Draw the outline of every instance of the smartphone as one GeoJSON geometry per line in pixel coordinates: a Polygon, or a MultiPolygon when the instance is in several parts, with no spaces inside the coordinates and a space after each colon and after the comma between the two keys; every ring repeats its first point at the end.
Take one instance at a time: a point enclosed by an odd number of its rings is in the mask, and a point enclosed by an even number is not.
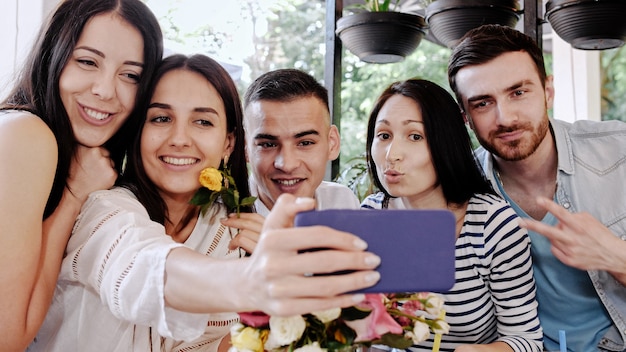
{"type": "Polygon", "coordinates": [[[455,221],[453,213],[446,210],[361,210],[333,209],[303,212],[296,215],[295,226],[323,225],[359,236],[368,243],[368,250],[381,257],[381,264],[377,269],[381,274],[381,280],[375,285],[355,292],[377,293],[420,292],[424,291],[445,292],[455,284],[455,221]]]}

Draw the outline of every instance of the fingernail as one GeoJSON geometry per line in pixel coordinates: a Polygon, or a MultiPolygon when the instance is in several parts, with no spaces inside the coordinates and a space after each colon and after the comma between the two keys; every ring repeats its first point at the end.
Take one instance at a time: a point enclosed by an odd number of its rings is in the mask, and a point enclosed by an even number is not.
{"type": "Polygon", "coordinates": [[[353,242],[355,248],[357,249],[364,250],[367,248],[368,244],[363,240],[359,238],[356,238],[353,242]]]}
{"type": "Polygon", "coordinates": [[[314,199],[309,197],[297,197],[295,203],[297,204],[301,204],[310,203],[314,202],[314,199]]]}
{"type": "Polygon", "coordinates": [[[381,259],[379,256],[375,255],[371,254],[373,255],[368,255],[365,259],[366,266],[367,265],[371,267],[376,267],[381,263],[381,259]]]}
{"type": "Polygon", "coordinates": [[[370,283],[377,282],[380,280],[380,273],[376,271],[368,274],[367,274],[365,278],[366,282],[370,283]]]}
{"type": "Polygon", "coordinates": [[[365,300],[365,294],[355,294],[352,296],[352,300],[356,303],[359,303],[365,300]]]}

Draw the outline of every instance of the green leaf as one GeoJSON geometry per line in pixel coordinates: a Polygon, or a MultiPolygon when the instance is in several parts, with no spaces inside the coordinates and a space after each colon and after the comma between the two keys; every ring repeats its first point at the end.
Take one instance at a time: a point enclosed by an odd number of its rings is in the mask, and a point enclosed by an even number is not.
{"type": "Polygon", "coordinates": [[[388,333],[384,334],[386,335],[382,335],[380,339],[373,342],[373,343],[378,344],[382,344],[393,348],[402,349],[407,349],[413,345],[412,339],[405,338],[403,335],[399,335],[388,333]]]}
{"type": "Polygon", "coordinates": [[[236,206],[235,200],[233,195],[232,190],[228,190],[222,193],[222,200],[226,206],[230,209],[234,209],[236,206]]]}
{"type": "Polygon", "coordinates": [[[253,205],[257,198],[258,197],[250,196],[248,197],[244,197],[246,198],[242,199],[240,205],[243,206],[248,206],[253,205]]]}
{"type": "Polygon", "coordinates": [[[210,202],[212,195],[216,193],[206,188],[202,187],[196,192],[190,201],[190,204],[197,205],[203,205],[208,202],[210,202]]]}
{"type": "Polygon", "coordinates": [[[345,320],[350,321],[354,320],[358,320],[366,318],[371,312],[371,310],[366,310],[358,308],[354,306],[351,307],[343,308],[341,313],[341,317],[345,320]]]}

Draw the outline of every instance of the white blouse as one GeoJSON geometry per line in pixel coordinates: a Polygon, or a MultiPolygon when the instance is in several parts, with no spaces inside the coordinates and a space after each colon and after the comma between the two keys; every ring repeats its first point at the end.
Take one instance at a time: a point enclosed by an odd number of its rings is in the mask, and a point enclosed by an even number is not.
{"type": "MultiPolygon", "coordinates": [[[[150,220],[148,213],[131,192],[123,188],[115,188],[111,190],[94,192],[83,206],[74,226],[66,251],[52,304],[43,324],[34,342],[29,346],[28,351],[174,351],[190,350],[216,351],[220,341],[229,331],[229,327],[239,319],[236,313],[210,314],[197,314],[182,312],[165,306],[164,291],[165,261],[170,251],[183,245],[175,242],[166,234],[163,226],[150,220]]],[[[194,229],[184,245],[211,257],[220,258],[239,258],[239,252],[227,249],[231,234],[230,229],[220,224],[219,219],[227,215],[221,206],[219,212],[211,218],[200,216],[194,229]]]]}

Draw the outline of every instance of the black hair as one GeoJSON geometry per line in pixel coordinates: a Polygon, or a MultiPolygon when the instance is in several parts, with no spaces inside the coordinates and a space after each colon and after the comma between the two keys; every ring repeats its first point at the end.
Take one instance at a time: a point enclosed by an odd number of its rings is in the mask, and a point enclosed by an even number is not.
{"type": "MultiPolygon", "coordinates": [[[[231,173],[237,186],[241,199],[250,196],[248,177],[245,154],[245,139],[243,125],[243,114],[240,100],[235,84],[225,69],[216,61],[204,55],[199,54],[188,56],[178,54],[167,57],[157,69],[149,89],[149,97],[153,95],[158,83],[165,74],[174,70],[184,70],[200,74],[216,89],[223,102],[226,114],[227,126],[227,133],[233,133],[235,140],[235,144],[226,166],[231,168],[231,173]]],[[[167,207],[154,184],[147,175],[141,157],[141,131],[135,138],[129,151],[126,171],[118,184],[132,191],[147,210],[151,219],[162,224],[168,219],[167,207]]],[[[186,225],[196,213],[198,207],[190,205],[189,211],[178,226],[178,230],[186,225]]],[[[138,107],[145,119],[151,99],[146,99],[138,107]]],[[[253,207],[247,206],[240,209],[245,212],[251,212],[253,207]]]]}
{"type": "Polygon", "coordinates": [[[244,97],[244,108],[247,108],[250,103],[261,100],[278,101],[287,102],[298,98],[314,96],[324,103],[327,110],[329,109],[328,90],[307,73],[296,69],[279,69],[268,72],[258,77],[248,88],[244,97]]]}
{"type": "Polygon", "coordinates": [[[385,193],[385,204],[391,196],[387,191],[379,179],[371,151],[375,133],[376,120],[381,109],[391,96],[401,95],[415,101],[421,110],[427,142],[438,181],[441,185],[445,199],[448,203],[461,204],[467,201],[475,194],[482,193],[495,194],[491,185],[484,175],[473,153],[471,141],[460,110],[453,97],[444,89],[431,81],[420,79],[412,79],[404,81],[396,82],[385,89],[376,102],[368,120],[366,147],[366,155],[370,176],[376,187],[385,193]]]}

